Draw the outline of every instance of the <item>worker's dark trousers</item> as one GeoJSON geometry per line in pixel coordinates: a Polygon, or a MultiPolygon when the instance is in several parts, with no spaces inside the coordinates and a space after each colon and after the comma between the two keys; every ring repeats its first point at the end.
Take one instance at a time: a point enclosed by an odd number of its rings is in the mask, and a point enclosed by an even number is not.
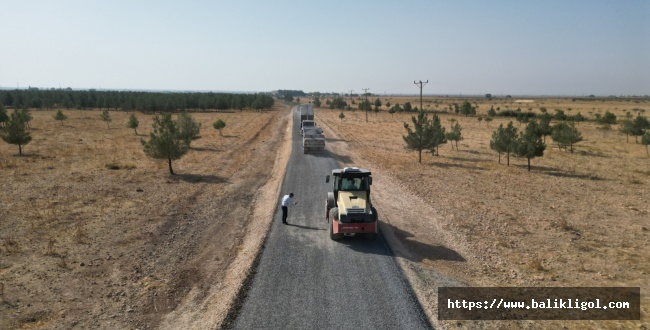
{"type": "Polygon", "coordinates": [[[282,206],[282,222],[285,223],[286,223],[287,215],[288,211],[288,207],[286,206],[282,206]]]}

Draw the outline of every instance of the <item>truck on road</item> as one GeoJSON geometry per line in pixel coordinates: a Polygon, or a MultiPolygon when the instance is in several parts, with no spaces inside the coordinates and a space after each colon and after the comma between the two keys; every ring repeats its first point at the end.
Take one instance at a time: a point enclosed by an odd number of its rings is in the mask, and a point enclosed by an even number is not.
{"type": "Polygon", "coordinates": [[[302,122],[306,120],[314,120],[314,109],[312,104],[301,104],[300,106],[299,104],[299,109],[300,113],[301,121],[302,122]]]}
{"type": "Polygon", "coordinates": [[[316,122],[314,120],[314,105],[310,103],[305,104],[298,105],[298,111],[300,111],[300,136],[302,136],[303,128],[316,126],[316,122]]]}
{"type": "Polygon", "coordinates": [[[312,104],[302,104],[297,107],[300,114],[300,133],[303,139],[303,153],[317,151],[321,152],[325,150],[325,140],[322,129],[316,127],[317,125],[314,119],[314,109],[312,104]]]}
{"type": "Polygon", "coordinates": [[[314,109],[312,104],[299,104],[300,120],[300,131],[302,137],[303,135],[304,129],[317,126],[314,120],[314,109]]]}
{"type": "Polygon", "coordinates": [[[304,136],[304,132],[307,130],[315,129],[316,128],[316,124],[315,121],[311,120],[306,120],[301,122],[300,130],[301,136],[304,136]]]}
{"type": "Polygon", "coordinates": [[[323,134],[323,130],[319,128],[313,127],[311,128],[305,128],[303,135],[303,153],[314,152],[323,152],[325,149],[325,138],[323,134]]]}
{"type": "Polygon", "coordinates": [[[326,176],[326,182],[332,182],[332,191],[327,193],[326,208],[326,218],[329,226],[329,235],[332,240],[338,240],[346,236],[365,235],[372,239],[376,238],[379,231],[378,224],[378,214],[376,209],[372,205],[370,194],[370,189],[372,182],[371,171],[354,167],[346,167],[342,169],[334,169],[331,174],[326,176]]]}

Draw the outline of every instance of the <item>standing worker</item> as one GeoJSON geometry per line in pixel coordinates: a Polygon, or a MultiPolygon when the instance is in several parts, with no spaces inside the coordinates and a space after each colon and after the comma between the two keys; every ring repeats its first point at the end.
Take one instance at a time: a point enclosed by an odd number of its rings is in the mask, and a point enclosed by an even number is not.
{"type": "MultiPolygon", "coordinates": [[[[292,202],[292,199],[294,195],[295,194],[291,193],[288,195],[283,196],[281,203],[282,212],[283,212],[282,218],[282,222],[283,224],[287,224],[286,219],[287,219],[288,211],[288,206],[290,206],[292,202]]],[[[297,204],[297,202],[293,204],[297,204]]]]}

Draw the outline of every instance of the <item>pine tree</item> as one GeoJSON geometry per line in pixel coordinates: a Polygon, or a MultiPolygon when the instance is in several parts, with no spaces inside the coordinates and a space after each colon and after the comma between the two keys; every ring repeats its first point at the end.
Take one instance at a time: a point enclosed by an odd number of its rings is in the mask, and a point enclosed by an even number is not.
{"type": "Polygon", "coordinates": [[[566,145],[570,146],[570,152],[573,153],[573,144],[577,143],[583,140],[582,136],[573,123],[567,124],[566,122],[562,122],[553,126],[551,137],[557,144],[558,142],[558,147],[564,146],[566,150],[566,145]]]}
{"type": "Polygon", "coordinates": [[[4,127],[6,122],[9,120],[9,117],[5,108],[0,104],[0,124],[4,127]]]}
{"type": "Polygon", "coordinates": [[[650,157],[650,153],[648,150],[648,145],[650,145],[650,130],[649,131],[648,129],[642,137],[641,142],[646,148],[646,152],[649,157],[650,157]]]}
{"type": "Polygon", "coordinates": [[[177,120],[179,131],[180,137],[187,140],[189,145],[191,141],[199,138],[200,129],[201,127],[201,123],[196,122],[192,116],[188,112],[184,112],[179,114],[177,120]]]}
{"type": "Polygon", "coordinates": [[[531,168],[530,162],[531,158],[539,157],[543,156],[544,151],[546,146],[542,141],[542,139],[538,125],[535,121],[531,121],[526,127],[517,140],[516,147],[516,155],[522,157],[526,157],[528,161],[528,172],[531,168]]]}
{"type": "Polygon", "coordinates": [[[127,123],[127,128],[133,128],[136,136],[138,135],[137,130],[138,125],[139,127],[139,121],[136,116],[135,113],[132,113],[129,118],[129,120],[127,123]]]}
{"type": "Polygon", "coordinates": [[[632,124],[632,128],[630,134],[634,136],[635,138],[635,142],[639,143],[638,142],[638,137],[644,135],[646,131],[646,129],[650,129],[650,122],[646,117],[641,115],[642,114],[638,114],[636,118],[633,120],[632,124]]]}
{"type": "Polygon", "coordinates": [[[344,115],[343,111],[341,111],[338,117],[342,120],[341,121],[345,118],[345,113],[344,115]]]}
{"type": "Polygon", "coordinates": [[[27,128],[31,128],[29,124],[33,118],[28,108],[24,107],[20,110],[18,110],[18,115],[26,126],[27,128]]]}
{"type": "Polygon", "coordinates": [[[55,120],[59,120],[61,123],[61,125],[63,125],[63,121],[67,119],[68,117],[64,114],[63,114],[61,110],[58,110],[53,116],[53,117],[55,120]]]}
{"type": "Polygon", "coordinates": [[[421,163],[421,155],[423,150],[428,150],[434,148],[434,131],[431,122],[423,111],[419,111],[417,118],[412,116],[413,129],[406,123],[403,124],[408,134],[402,137],[406,143],[406,149],[418,151],[418,162],[421,163]]]}
{"type": "Polygon", "coordinates": [[[141,140],[146,155],[155,159],[167,159],[170,174],[175,175],[172,166],[172,161],[179,159],[189,151],[189,141],[181,137],[178,123],[172,120],[171,113],[165,113],[162,117],[156,116],[153,119],[153,132],[151,132],[149,141],[141,140]]]}
{"type": "Polygon", "coordinates": [[[382,105],[382,103],[380,99],[378,97],[374,102],[375,109],[378,110],[379,110],[379,109],[382,105]]]}
{"type": "Polygon", "coordinates": [[[219,119],[217,121],[213,123],[213,128],[217,129],[219,132],[221,137],[222,135],[223,137],[222,130],[222,129],[226,127],[226,123],[223,120],[219,119]]]}
{"type": "Polygon", "coordinates": [[[628,118],[626,118],[620,123],[619,127],[619,131],[624,134],[626,135],[626,142],[629,142],[629,135],[633,134],[634,128],[634,124],[632,120],[628,118]]]}
{"type": "Polygon", "coordinates": [[[110,123],[112,120],[111,118],[108,110],[103,110],[101,114],[100,115],[101,120],[107,123],[107,128],[110,128],[110,123]]]}
{"type": "Polygon", "coordinates": [[[550,123],[553,117],[553,116],[548,113],[549,112],[545,112],[538,116],[539,120],[538,126],[539,132],[539,133],[543,138],[543,142],[545,143],[546,136],[548,136],[551,134],[552,130],[550,123]]]}
{"type": "Polygon", "coordinates": [[[410,102],[406,102],[403,107],[403,111],[406,112],[411,112],[413,111],[412,106],[410,102]]]}
{"type": "Polygon", "coordinates": [[[26,129],[26,123],[24,122],[24,118],[20,111],[14,110],[9,119],[6,125],[5,130],[2,136],[3,140],[8,143],[18,145],[19,149],[19,155],[22,155],[22,147],[30,142],[32,138],[29,134],[26,129]]]}
{"type": "Polygon", "coordinates": [[[468,101],[464,101],[460,108],[460,113],[466,116],[466,117],[470,115],[475,115],[476,113],[476,108],[472,106],[470,102],[468,101]]]}
{"type": "Polygon", "coordinates": [[[462,133],[461,134],[462,129],[459,123],[457,121],[455,124],[451,126],[451,131],[446,133],[445,132],[445,136],[448,141],[452,141],[451,146],[452,144],[452,149],[453,151],[454,141],[456,146],[456,150],[460,150],[458,148],[458,141],[459,141],[463,140],[462,133]]]}
{"type": "Polygon", "coordinates": [[[501,153],[505,152],[507,156],[507,166],[509,166],[509,161],[510,153],[515,151],[517,135],[517,129],[513,126],[513,122],[511,120],[505,129],[501,123],[497,130],[493,132],[491,141],[490,142],[490,148],[498,152],[499,156],[499,164],[501,159],[501,153]]]}
{"type": "Polygon", "coordinates": [[[496,111],[495,111],[493,106],[491,106],[490,110],[488,112],[488,116],[493,117],[497,115],[496,111]]]}
{"type": "Polygon", "coordinates": [[[447,140],[445,136],[445,129],[446,128],[442,127],[440,117],[434,114],[431,123],[432,129],[434,133],[433,138],[433,147],[431,148],[431,152],[433,155],[435,150],[435,155],[439,156],[438,150],[440,145],[447,143],[447,140]]]}
{"type": "Polygon", "coordinates": [[[596,116],[596,118],[597,122],[604,125],[607,124],[611,125],[616,124],[617,118],[614,114],[608,111],[607,110],[603,116],[596,116]]]}

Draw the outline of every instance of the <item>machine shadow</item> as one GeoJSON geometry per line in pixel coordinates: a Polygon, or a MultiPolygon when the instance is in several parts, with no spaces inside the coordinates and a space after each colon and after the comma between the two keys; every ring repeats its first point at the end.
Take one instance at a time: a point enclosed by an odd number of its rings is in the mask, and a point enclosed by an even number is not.
{"type": "Polygon", "coordinates": [[[385,256],[393,256],[392,252],[384,242],[383,237],[379,236],[374,240],[370,239],[365,235],[354,235],[356,236],[344,237],[337,242],[341,244],[345,244],[349,248],[355,251],[363,253],[370,254],[385,256]]]}
{"type": "Polygon", "coordinates": [[[417,241],[418,240],[411,239],[415,236],[411,233],[403,230],[392,225],[392,224],[381,222],[380,225],[380,229],[386,232],[392,232],[404,245],[409,250],[410,256],[403,256],[412,262],[421,262],[427,259],[433,261],[438,260],[464,262],[467,261],[463,256],[454,250],[442,245],[434,245],[417,241]]]}
{"type": "Polygon", "coordinates": [[[292,223],[288,221],[286,225],[291,227],[295,227],[300,229],[311,230],[321,231],[325,231],[327,229],[322,228],[306,226],[295,224],[292,223]]]}

